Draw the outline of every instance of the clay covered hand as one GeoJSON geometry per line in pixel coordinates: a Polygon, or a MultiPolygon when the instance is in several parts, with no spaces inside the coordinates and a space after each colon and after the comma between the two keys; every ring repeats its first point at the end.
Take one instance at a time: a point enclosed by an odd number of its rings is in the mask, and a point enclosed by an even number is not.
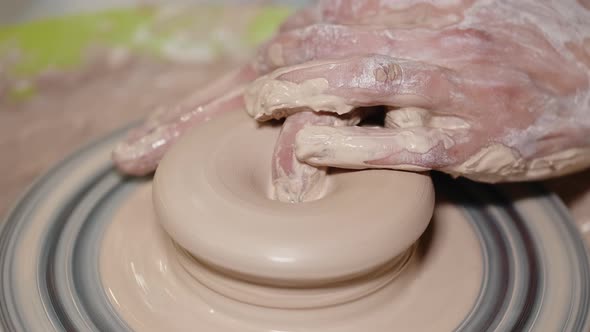
{"type": "Polygon", "coordinates": [[[188,129],[223,112],[244,109],[258,121],[287,117],[273,157],[273,174],[278,196],[285,195],[284,200],[301,201],[321,180],[324,166],[351,168],[386,168],[406,170],[436,170],[489,182],[546,178],[585,168],[590,164],[590,91],[589,86],[590,52],[590,4],[587,0],[519,1],[452,0],[448,1],[374,0],[324,0],[293,15],[273,39],[264,44],[252,62],[175,105],[159,110],[116,148],[114,158],[119,167],[127,173],[144,174],[153,170],[169,145],[188,129]],[[357,127],[363,115],[358,107],[386,105],[385,125],[379,128],[357,127]]]}
{"type": "Polygon", "coordinates": [[[275,70],[251,84],[246,95],[246,106],[251,116],[262,120],[308,109],[343,114],[362,106],[388,105],[384,128],[309,126],[297,134],[295,148],[297,159],[313,165],[352,168],[387,168],[411,170],[436,169],[482,181],[505,181],[543,178],[577,170],[590,165],[590,90],[588,84],[590,64],[590,1],[443,1],[338,1],[326,0],[293,16],[284,26],[280,33],[260,50],[256,65],[264,71],[275,70]]]}

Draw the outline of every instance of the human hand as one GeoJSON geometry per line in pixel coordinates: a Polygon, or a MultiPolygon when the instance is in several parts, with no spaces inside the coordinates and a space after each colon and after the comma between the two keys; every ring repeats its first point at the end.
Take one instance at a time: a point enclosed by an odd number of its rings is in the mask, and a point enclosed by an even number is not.
{"type": "Polygon", "coordinates": [[[497,1],[489,4],[485,1],[451,1],[436,7],[429,1],[342,1],[326,0],[297,13],[286,22],[275,38],[263,45],[253,62],[177,105],[163,109],[130,135],[114,152],[115,162],[127,173],[144,174],[153,170],[168,147],[187,129],[220,113],[244,107],[242,93],[247,87],[246,106],[250,114],[262,121],[304,111],[306,115],[290,116],[286,119],[273,159],[273,179],[286,190],[284,200],[300,201],[320,181],[324,171],[307,165],[353,168],[388,168],[406,170],[436,170],[490,182],[535,179],[559,175],[589,166],[587,131],[590,123],[587,115],[589,103],[588,72],[590,65],[589,12],[584,2],[497,1]],[[358,124],[361,112],[345,118],[326,113],[345,114],[363,106],[386,105],[388,109],[384,128],[342,127],[358,124]],[[266,74],[249,86],[249,81],[266,74]],[[312,117],[308,111],[322,112],[312,117]]]}
{"type": "Polygon", "coordinates": [[[584,168],[590,164],[590,127],[588,74],[590,67],[590,12],[584,2],[566,1],[452,1],[435,8],[431,1],[340,1],[326,0],[297,14],[285,23],[281,32],[261,48],[255,67],[271,73],[255,81],[246,92],[247,111],[258,120],[283,117],[302,110],[345,114],[360,107],[388,105],[384,128],[308,126],[296,134],[295,153],[299,161],[318,166],[331,166],[347,168],[386,168],[417,171],[433,169],[486,182],[530,180],[556,176],[584,168]]]}

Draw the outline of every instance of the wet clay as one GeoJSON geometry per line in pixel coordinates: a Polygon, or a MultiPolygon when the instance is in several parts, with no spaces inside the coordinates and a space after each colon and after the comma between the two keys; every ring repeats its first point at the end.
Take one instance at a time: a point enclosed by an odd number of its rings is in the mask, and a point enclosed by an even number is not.
{"type": "MultiPolygon", "coordinates": [[[[378,291],[351,302],[331,307],[308,309],[274,309],[244,303],[220,294],[203,285],[182,264],[187,258],[161,227],[152,206],[152,184],[145,184],[123,203],[106,232],[101,248],[100,267],[102,282],[110,302],[131,329],[139,331],[203,331],[218,332],[241,331],[313,331],[324,332],[393,331],[449,331],[458,326],[473,306],[481,288],[483,272],[483,261],[477,236],[459,209],[448,203],[437,204],[430,226],[418,242],[416,250],[399,275],[378,291]]],[[[342,245],[342,252],[349,252],[355,248],[342,245]]],[[[360,225],[359,236],[365,230],[360,225]]]]}
{"type": "Polygon", "coordinates": [[[279,131],[278,127],[257,124],[240,111],[221,116],[189,132],[169,150],[156,172],[154,183],[154,206],[162,226],[178,244],[197,258],[211,265],[239,274],[241,279],[284,286],[316,285],[351,279],[374,270],[405,252],[425,230],[432,215],[434,200],[433,186],[429,175],[385,170],[345,171],[328,174],[323,192],[317,200],[298,204],[284,203],[271,199],[271,156],[279,131]]]}
{"type": "Polygon", "coordinates": [[[270,176],[271,156],[280,127],[249,121],[245,112],[233,112],[219,117],[183,136],[165,156],[156,173],[150,200],[151,185],[145,186],[124,205],[105,235],[101,257],[101,275],[110,300],[131,327],[138,330],[156,331],[166,329],[220,331],[338,331],[433,330],[450,330],[459,325],[474,303],[482,282],[482,262],[478,241],[458,211],[447,205],[439,207],[429,234],[418,241],[428,226],[434,211],[434,189],[429,175],[386,170],[342,171],[328,173],[323,193],[314,201],[296,204],[274,201],[270,176]],[[452,307],[445,304],[451,295],[455,301],[452,307]]]}

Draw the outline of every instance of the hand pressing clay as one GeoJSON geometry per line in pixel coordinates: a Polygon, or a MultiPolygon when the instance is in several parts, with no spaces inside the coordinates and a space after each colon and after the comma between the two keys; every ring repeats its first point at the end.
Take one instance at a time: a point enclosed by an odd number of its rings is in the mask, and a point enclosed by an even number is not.
{"type": "Polygon", "coordinates": [[[296,15],[283,26],[282,31],[262,48],[256,66],[272,72],[251,85],[246,95],[246,105],[251,115],[259,120],[281,117],[300,110],[311,109],[344,114],[360,106],[389,105],[385,128],[371,129],[354,127],[336,128],[309,126],[300,133],[296,142],[296,155],[300,161],[315,165],[353,168],[438,169],[451,174],[489,182],[541,179],[576,171],[590,166],[590,150],[588,112],[590,108],[590,90],[588,84],[590,61],[588,56],[590,12],[585,1],[427,1],[338,1],[324,0],[296,15]]]}
{"type": "MultiPolygon", "coordinates": [[[[297,13],[288,20],[274,38],[261,47],[257,57],[240,71],[182,102],[165,109],[132,134],[115,152],[115,160],[125,172],[142,175],[155,169],[166,149],[189,128],[235,106],[226,104],[227,99],[243,104],[242,97],[229,98],[229,90],[239,96],[246,87],[246,105],[250,114],[257,119],[280,118],[298,111],[346,113],[360,106],[385,105],[389,108],[384,128],[337,127],[307,125],[298,135],[285,134],[276,153],[294,150],[298,162],[319,166],[333,166],[351,168],[386,168],[408,170],[437,169],[451,174],[489,182],[537,179],[552,177],[586,168],[590,163],[588,134],[590,127],[588,112],[590,105],[589,75],[590,61],[589,40],[590,5],[584,0],[516,1],[461,0],[438,2],[429,1],[323,0],[297,13]]],[[[313,188],[308,180],[318,178],[282,163],[276,170],[285,171],[287,181],[275,182],[284,188],[313,188]]],[[[303,196],[298,192],[286,194],[292,199],[303,196]]]]}
{"type": "Polygon", "coordinates": [[[274,189],[274,197],[280,201],[296,203],[312,200],[317,195],[324,181],[326,174],[327,167],[315,167],[300,161],[296,155],[294,141],[297,134],[304,128],[311,125],[318,126],[330,126],[337,127],[354,125],[359,123],[361,119],[360,114],[354,114],[352,113],[345,117],[339,117],[333,114],[326,113],[322,114],[313,112],[300,112],[290,116],[285,120],[278,138],[277,138],[271,162],[272,182],[274,189]]]}

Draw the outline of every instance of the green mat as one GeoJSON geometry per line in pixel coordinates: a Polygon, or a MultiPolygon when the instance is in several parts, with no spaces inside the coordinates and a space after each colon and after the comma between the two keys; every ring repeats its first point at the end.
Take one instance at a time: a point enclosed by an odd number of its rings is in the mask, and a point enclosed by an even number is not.
{"type": "MultiPolygon", "coordinates": [[[[193,7],[183,16],[174,17],[164,24],[158,23],[165,12],[165,7],[121,9],[53,18],[16,25],[0,27],[0,58],[5,61],[18,50],[17,61],[9,65],[9,75],[17,77],[31,77],[49,68],[70,68],[81,64],[89,47],[96,44],[109,47],[124,47],[129,50],[162,56],[165,52],[165,47],[173,37],[184,30],[199,28],[223,19],[224,7],[219,5],[193,7]]],[[[278,26],[292,12],[289,7],[270,7],[250,8],[250,15],[242,31],[232,31],[246,46],[253,47],[271,36],[278,26]]],[[[208,43],[210,49],[221,53],[220,40],[203,36],[197,43],[208,43]]],[[[15,97],[21,98],[32,94],[32,87],[22,86],[10,92],[15,97]]]]}

